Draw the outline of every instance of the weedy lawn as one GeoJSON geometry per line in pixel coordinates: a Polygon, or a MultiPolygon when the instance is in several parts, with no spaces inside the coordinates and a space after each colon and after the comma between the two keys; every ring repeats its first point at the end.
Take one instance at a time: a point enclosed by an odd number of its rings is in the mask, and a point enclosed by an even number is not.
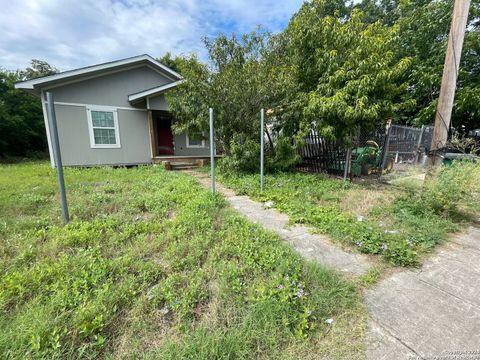
{"type": "Polygon", "coordinates": [[[421,256],[446,239],[449,233],[458,230],[461,225],[466,224],[478,215],[480,208],[480,164],[470,163],[458,163],[450,167],[443,168],[428,181],[423,189],[409,186],[397,187],[381,184],[345,184],[341,180],[318,174],[294,173],[280,173],[265,175],[265,191],[260,194],[259,183],[259,175],[243,174],[219,171],[217,179],[238,194],[245,194],[257,200],[266,202],[272,201],[275,208],[287,214],[293,223],[304,223],[310,225],[319,232],[329,234],[342,245],[365,253],[378,255],[388,263],[395,265],[412,266],[420,264],[421,256]]]}
{"type": "MultiPolygon", "coordinates": [[[[66,181],[72,222],[67,226],[61,227],[55,173],[45,161],[0,166],[0,354],[7,359],[40,358],[70,358],[233,359],[362,358],[365,312],[356,286],[330,270],[305,262],[276,236],[253,225],[228,208],[220,196],[213,197],[189,175],[164,171],[159,167],[66,169],[66,181]]],[[[289,181],[287,176],[274,181],[289,181]]]]}

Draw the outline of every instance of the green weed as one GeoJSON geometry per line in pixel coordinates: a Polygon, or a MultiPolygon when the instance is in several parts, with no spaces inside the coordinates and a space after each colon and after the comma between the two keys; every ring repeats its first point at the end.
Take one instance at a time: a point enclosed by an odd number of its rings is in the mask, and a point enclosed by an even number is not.
{"type": "Polygon", "coordinates": [[[132,358],[140,357],[168,359],[263,358],[295,358],[297,349],[312,357],[351,358],[361,357],[364,313],[358,288],[331,271],[305,262],[276,236],[250,223],[227,207],[223,199],[200,187],[194,178],[177,172],[167,172],[159,167],[66,169],[66,182],[72,220],[67,226],[62,226],[54,171],[45,162],[0,166],[0,329],[0,353],[7,359],[36,358],[132,358]],[[338,339],[325,322],[326,318],[346,319],[333,326],[341,335],[338,339]],[[328,343],[345,344],[332,347],[328,343]]]}
{"type": "Polygon", "coordinates": [[[384,260],[394,265],[413,266],[419,264],[419,256],[445,239],[448,233],[458,229],[458,222],[465,221],[467,215],[455,213],[461,204],[475,204],[474,195],[478,194],[479,164],[461,164],[458,169],[454,167],[443,169],[427,187],[423,194],[378,187],[373,190],[367,186],[346,184],[339,180],[320,175],[298,173],[279,173],[267,175],[265,179],[265,191],[260,193],[258,175],[227,172],[218,174],[217,178],[227,186],[233,189],[239,194],[244,194],[260,201],[272,201],[275,208],[289,215],[291,222],[311,225],[319,232],[328,234],[341,243],[364,253],[379,255],[384,260]],[[365,193],[364,201],[369,201],[368,196],[378,191],[388,193],[394,199],[387,203],[381,197],[367,206],[356,206],[366,212],[360,214],[344,209],[345,205],[353,201],[352,195],[365,193]],[[463,189],[455,191],[455,184],[461,184],[463,189]],[[476,186],[478,190],[468,190],[476,186]]]}

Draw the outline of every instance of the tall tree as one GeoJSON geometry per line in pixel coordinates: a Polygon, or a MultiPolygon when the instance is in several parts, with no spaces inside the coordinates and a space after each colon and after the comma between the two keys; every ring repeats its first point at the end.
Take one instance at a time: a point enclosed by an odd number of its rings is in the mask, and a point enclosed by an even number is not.
{"type": "Polygon", "coordinates": [[[363,13],[355,8],[349,17],[341,17],[337,14],[324,16],[329,2],[324,0],[314,0],[304,4],[299,12],[291,21],[284,34],[288,39],[289,54],[288,58],[295,66],[299,88],[296,105],[302,110],[301,128],[308,130],[313,124],[324,133],[344,138],[359,127],[370,127],[393,116],[399,111],[409,108],[413,105],[413,100],[402,98],[407,86],[403,78],[411,63],[410,57],[398,58],[395,53],[395,46],[400,35],[398,26],[389,27],[378,22],[367,24],[363,13]]]}
{"type": "Polygon", "coordinates": [[[260,30],[240,37],[221,35],[212,41],[204,40],[209,56],[209,64],[201,64],[194,55],[180,61],[180,71],[185,78],[185,82],[175,90],[166,95],[169,105],[177,120],[175,127],[179,131],[195,132],[206,131],[208,127],[208,107],[214,108],[216,135],[223,149],[228,153],[231,142],[236,136],[241,135],[245,138],[257,136],[258,132],[260,108],[269,106],[277,94],[273,87],[280,80],[274,80],[276,75],[263,61],[269,45],[270,33],[260,30]]]}
{"type": "MultiPolygon", "coordinates": [[[[407,56],[412,57],[412,68],[407,72],[408,88],[406,97],[416,100],[416,106],[399,114],[399,120],[413,125],[432,124],[434,120],[436,106],[440,88],[444,59],[451,19],[453,2],[449,0],[364,0],[358,5],[366,14],[369,22],[381,21],[389,25],[395,24],[399,26],[401,35],[397,46],[396,57],[402,57],[407,56]]],[[[480,128],[480,104],[479,100],[480,86],[480,64],[478,60],[480,55],[480,0],[473,0],[471,5],[470,14],[464,45],[452,118],[453,127],[480,128]]]]}
{"type": "Polygon", "coordinates": [[[12,71],[0,70],[0,157],[9,156],[24,156],[36,152],[44,152],[47,146],[46,141],[46,136],[41,103],[39,99],[13,87],[16,82],[42,76],[49,75],[58,71],[46,62],[34,59],[31,63],[31,66],[23,70],[12,71]]]}

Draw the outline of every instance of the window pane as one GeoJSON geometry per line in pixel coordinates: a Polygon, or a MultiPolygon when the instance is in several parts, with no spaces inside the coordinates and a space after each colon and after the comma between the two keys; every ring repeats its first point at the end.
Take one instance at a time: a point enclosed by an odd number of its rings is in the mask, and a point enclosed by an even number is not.
{"type": "Polygon", "coordinates": [[[99,145],[104,144],[116,144],[115,131],[114,129],[99,129],[95,128],[94,130],[93,128],[94,134],[94,136],[95,144],[99,145]]]}
{"type": "Polygon", "coordinates": [[[96,127],[114,127],[113,112],[101,111],[91,111],[92,121],[93,126],[96,127]]]}
{"type": "Polygon", "coordinates": [[[188,135],[189,141],[189,146],[202,146],[202,135],[200,134],[190,134],[188,135]]]}

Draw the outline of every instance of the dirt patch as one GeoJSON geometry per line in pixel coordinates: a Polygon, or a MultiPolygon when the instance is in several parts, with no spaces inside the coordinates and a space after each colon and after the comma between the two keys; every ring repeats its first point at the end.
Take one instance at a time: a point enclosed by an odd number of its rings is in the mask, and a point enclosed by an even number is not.
{"type": "Polygon", "coordinates": [[[170,221],[171,220],[175,219],[176,215],[175,211],[174,211],[170,209],[170,211],[169,209],[167,213],[167,217],[170,221]]]}
{"type": "Polygon", "coordinates": [[[140,221],[146,221],[152,218],[153,216],[153,214],[147,211],[144,211],[143,213],[135,218],[135,220],[140,221]]]}
{"type": "Polygon", "coordinates": [[[394,189],[382,189],[377,187],[375,188],[354,188],[346,190],[342,198],[339,203],[339,207],[343,210],[355,215],[360,215],[367,216],[373,208],[386,207],[392,204],[393,200],[399,195],[394,189]]]}
{"type": "Polygon", "coordinates": [[[117,339],[110,348],[108,352],[113,359],[130,358],[135,358],[139,352],[146,353],[150,351],[154,351],[164,344],[165,341],[174,334],[174,330],[172,326],[172,316],[171,312],[160,309],[144,314],[140,314],[132,312],[126,321],[130,326],[127,330],[117,335],[117,339]],[[143,322],[142,329],[137,328],[139,322],[143,322]]]}

